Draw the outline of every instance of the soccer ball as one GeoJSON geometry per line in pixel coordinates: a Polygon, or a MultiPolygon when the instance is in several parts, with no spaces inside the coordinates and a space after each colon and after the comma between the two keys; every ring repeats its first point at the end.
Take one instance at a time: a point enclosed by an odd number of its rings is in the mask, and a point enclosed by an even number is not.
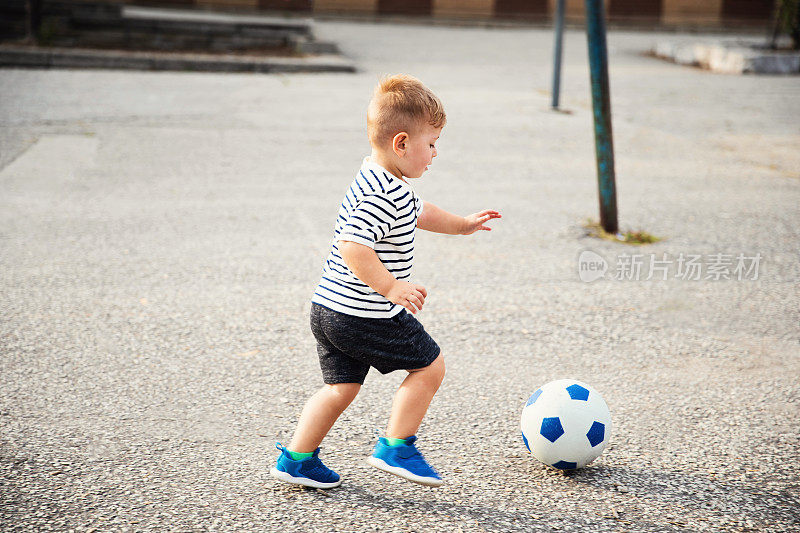
{"type": "Polygon", "coordinates": [[[610,439],[612,426],[610,412],[601,395],[587,384],[574,380],[558,380],[548,383],[535,391],[527,401],[522,411],[521,422],[522,437],[527,448],[535,458],[549,466],[564,470],[580,468],[590,463],[600,455],[610,439]]]}

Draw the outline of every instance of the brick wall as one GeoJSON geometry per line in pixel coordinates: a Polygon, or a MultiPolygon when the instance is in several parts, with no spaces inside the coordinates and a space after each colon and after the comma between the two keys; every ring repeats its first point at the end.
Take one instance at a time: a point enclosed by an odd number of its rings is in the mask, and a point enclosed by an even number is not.
{"type": "MultiPolygon", "coordinates": [[[[121,0],[129,3],[166,6],[195,5],[200,7],[239,10],[285,11],[311,14],[315,12],[366,15],[409,15],[413,16],[476,19],[550,20],[555,12],[557,0],[121,0]]],[[[776,0],[605,0],[605,7],[610,22],[631,23],[643,22],[650,24],[716,26],[749,24],[763,26],[771,18],[776,0]]],[[[566,0],[566,16],[568,21],[576,22],[582,21],[584,16],[584,0],[566,0]]]]}
{"type": "Polygon", "coordinates": [[[688,23],[711,24],[719,22],[722,5],[723,0],[705,0],[701,1],[693,0],[665,0],[662,10],[662,21],[666,24],[684,24],[688,23]]]}

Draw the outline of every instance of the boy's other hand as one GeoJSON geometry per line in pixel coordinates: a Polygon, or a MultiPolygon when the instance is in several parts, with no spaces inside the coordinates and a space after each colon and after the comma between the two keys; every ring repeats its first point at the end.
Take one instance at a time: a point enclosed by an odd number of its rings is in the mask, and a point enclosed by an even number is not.
{"type": "Polygon", "coordinates": [[[385,297],[393,303],[404,307],[413,314],[422,309],[427,295],[427,290],[422,286],[397,279],[385,297]]]}
{"type": "Polygon", "coordinates": [[[465,223],[461,233],[463,235],[469,235],[479,230],[491,231],[490,227],[483,225],[491,219],[498,218],[502,218],[502,216],[499,212],[492,210],[483,210],[483,211],[464,217],[465,223]]]}

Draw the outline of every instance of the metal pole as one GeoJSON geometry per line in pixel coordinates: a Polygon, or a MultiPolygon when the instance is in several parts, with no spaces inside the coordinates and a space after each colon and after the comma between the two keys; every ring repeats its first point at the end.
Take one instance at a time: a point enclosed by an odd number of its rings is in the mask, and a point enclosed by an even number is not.
{"type": "Polygon", "coordinates": [[[556,111],[559,107],[560,82],[562,55],[562,50],[565,4],[565,0],[557,0],[555,24],[554,66],[553,77],[552,108],[556,111]]]}
{"type": "Polygon", "coordinates": [[[617,234],[618,228],[611,115],[607,54],[606,35],[603,0],[585,0],[587,25],[587,33],[593,108],[600,209],[600,222],[606,233],[617,234]]]}

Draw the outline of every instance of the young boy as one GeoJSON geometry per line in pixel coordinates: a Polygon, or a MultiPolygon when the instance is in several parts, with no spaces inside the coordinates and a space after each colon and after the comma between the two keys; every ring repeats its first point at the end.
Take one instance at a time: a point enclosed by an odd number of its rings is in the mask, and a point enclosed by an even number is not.
{"type": "Polygon", "coordinates": [[[332,246],[312,301],[311,326],[315,339],[325,385],[306,402],[289,448],[276,445],[282,452],[270,474],[283,481],[323,489],[340,486],[340,476],[326,467],[318,457],[320,443],[358,393],[371,366],[384,374],[401,369],[409,373],[395,394],[385,437],[380,437],[368,464],[426,486],[440,486],[443,480],[415,448],[416,433],[446,370],[439,347],[413,315],[422,309],[428,293],[423,286],[410,282],[416,228],[440,233],[469,235],[479,230],[491,230],[483,224],[501,214],[489,209],[462,218],[418,198],[408,180],[420,178],[437,154],[435,144],[447,120],[440,100],[415,77],[400,75],[383,78],[375,90],[367,112],[367,129],[372,150],[371,157],[365,158],[339,209],[332,246]]]}

